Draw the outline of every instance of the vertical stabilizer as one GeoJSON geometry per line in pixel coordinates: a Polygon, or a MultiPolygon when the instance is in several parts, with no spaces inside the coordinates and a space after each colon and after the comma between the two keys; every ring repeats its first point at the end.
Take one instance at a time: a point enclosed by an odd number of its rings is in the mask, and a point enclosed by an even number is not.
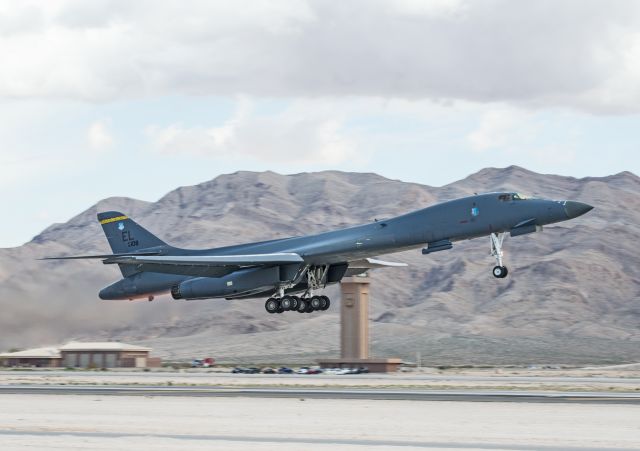
{"type": "MultiPolygon", "coordinates": [[[[111,248],[114,254],[119,254],[139,251],[144,249],[167,245],[164,242],[151,233],[121,212],[110,211],[106,212],[98,213],[97,217],[102,227],[111,248]]],[[[120,269],[124,277],[132,275],[136,272],[132,265],[123,264],[119,264],[120,269]]]]}

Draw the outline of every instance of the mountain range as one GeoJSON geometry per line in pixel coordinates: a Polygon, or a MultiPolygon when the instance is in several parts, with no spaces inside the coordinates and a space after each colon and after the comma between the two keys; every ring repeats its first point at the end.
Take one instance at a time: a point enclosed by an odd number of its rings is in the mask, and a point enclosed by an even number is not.
{"type": "Polygon", "coordinates": [[[534,173],[518,166],[487,168],[449,185],[435,187],[393,180],[374,174],[331,171],[283,175],[272,172],[240,172],[220,176],[199,185],[176,188],[154,203],[122,197],[104,199],[62,224],[53,224],[23,246],[0,249],[0,349],[56,343],[72,339],[128,341],[152,346],[156,355],[178,360],[209,355],[228,362],[303,362],[339,354],[339,289],[332,286],[325,291],[335,301],[329,311],[303,315],[291,313],[268,315],[261,300],[222,300],[176,301],[164,295],[152,302],[102,301],[96,296],[99,289],[121,277],[117,268],[94,261],[38,261],[45,256],[109,253],[108,245],[96,219],[97,211],[120,210],[172,245],[189,248],[210,247],[313,233],[393,216],[442,201],[481,192],[509,190],[545,198],[579,200],[596,208],[582,217],[545,228],[541,233],[505,239],[505,257],[510,276],[497,280],[490,274],[494,263],[488,238],[455,243],[452,250],[425,256],[416,250],[383,257],[387,260],[409,263],[409,267],[371,271],[371,354],[414,360],[418,351],[426,365],[590,364],[640,361],[640,178],[628,171],[606,177],[575,178],[534,173]]]}

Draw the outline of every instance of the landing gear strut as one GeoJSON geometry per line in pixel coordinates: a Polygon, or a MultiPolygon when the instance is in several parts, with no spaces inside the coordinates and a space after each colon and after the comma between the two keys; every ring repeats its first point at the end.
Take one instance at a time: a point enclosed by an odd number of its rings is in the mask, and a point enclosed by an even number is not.
{"type": "Polygon", "coordinates": [[[491,255],[495,257],[498,265],[494,267],[492,271],[494,277],[499,278],[505,278],[508,273],[508,269],[503,263],[503,256],[502,245],[505,237],[505,233],[491,233],[490,237],[491,241],[491,255]]]}

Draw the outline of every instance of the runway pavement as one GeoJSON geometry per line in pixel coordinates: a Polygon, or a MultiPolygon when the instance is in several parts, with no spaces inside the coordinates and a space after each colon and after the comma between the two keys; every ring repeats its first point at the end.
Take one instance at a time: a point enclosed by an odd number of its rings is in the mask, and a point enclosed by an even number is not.
{"type": "MultiPolygon", "coordinates": [[[[310,375],[290,374],[234,374],[230,372],[191,371],[181,372],[168,372],[162,371],[147,373],[129,371],[103,372],[78,372],[77,375],[98,380],[115,376],[134,378],[147,378],[151,376],[167,376],[193,379],[214,378],[236,378],[240,377],[247,380],[273,379],[292,380],[312,380],[340,381],[357,380],[402,383],[423,382],[444,382],[449,381],[474,383],[489,382],[530,383],[565,383],[576,384],[580,383],[613,385],[634,383],[640,385],[640,372],[634,377],[588,376],[569,376],[563,375],[553,376],[493,375],[423,374],[402,373],[384,374],[331,375],[327,374],[310,375]]],[[[73,373],[66,371],[24,371],[16,370],[4,371],[0,370],[0,376],[16,376],[20,375],[31,376],[39,374],[52,377],[70,377],[73,373]]]]}
{"type": "Polygon", "coordinates": [[[460,390],[405,390],[401,389],[297,388],[252,388],[214,387],[133,386],[52,385],[1,385],[0,394],[79,395],[141,396],[206,397],[286,398],[335,399],[426,401],[524,402],[529,403],[588,403],[611,404],[640,404],[640,393],[580,392],[556,392],[488,390],[482,391],[460,390]]]}
{"type": "MultiPolygon", "coordinates": [[[[369,399],[371,390],[356,393],[367,398],[341,399],[316,399],[309,396],[309,390],[261,389],[248,396],[245,389],[238,397],[227,390],[207,390],[207,394],[185,395],[185,392],[201,392],[196,388],[161,387],[160,392],[172,395],[156,396],[158,387],[134,387],[124,392],[122,387],[70,387],[51,391],[50,386],[46,395],[38,392],[11,394],[0,391],[0,449],[42,451],[77,449],[107,450],[122,449],[143,449],[199,451],[213,449],[271,451],[295,451],[311,448],[315,451],[360,451],[365,449],[404,450],[428,449],[432,450],[607,451],[637,450],[640,442],[640,430],[637,419],[640,412],[639,405],[581,403],[564,400],[560,402],[488,402],[482,398],[465,398],[450,402],[423,398],[418,401],[398,399],[369,399]],[[282,399],[263,397],[267,392],[282,399]]],[[[323,396],[338,396],[325,390],[314,390],[323,396]]]]}

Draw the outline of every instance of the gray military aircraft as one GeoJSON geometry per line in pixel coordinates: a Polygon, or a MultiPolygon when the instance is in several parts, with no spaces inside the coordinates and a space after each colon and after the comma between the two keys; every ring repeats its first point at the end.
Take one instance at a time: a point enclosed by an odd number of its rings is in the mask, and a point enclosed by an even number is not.
{"type": "Polygon", "coordinates": [[[269,297],[264,306],[268,313],[281,313],[289,310],[304,313],[329,309],[329,297],[314,295],[315,291],[340,281],[343,277],[362,274],[373,268],[407,266],[400,263],[386,262],[373,258],[378,255],[423,247],[422,253],[426,255],[452,248],[453,242],[485,236],[490,237],[491,251],[497,263],[493,270],[493,277],[504,278],[509,273],[503,261],[502,244],[507,232],[513,237],[542,230],[542,226],[575,218],[591,210],[592,206],[576,201],[558,201],[527,197],[511,191],[476,195],[445,202],[389,219],[314,235],[265,241],[204,250],[187,250],[168,245],[122,213],[111,211],[97,214],[113,254],[46,258],[51,259],[72,259],[91,258],[102,259],[104,264],[117,264],[124,278],[100,291],[99,298],[107,300],[134,299],[141,298],[152,300],[155,295],[171,292],[173,299],[240,298],[269,297]]]}

